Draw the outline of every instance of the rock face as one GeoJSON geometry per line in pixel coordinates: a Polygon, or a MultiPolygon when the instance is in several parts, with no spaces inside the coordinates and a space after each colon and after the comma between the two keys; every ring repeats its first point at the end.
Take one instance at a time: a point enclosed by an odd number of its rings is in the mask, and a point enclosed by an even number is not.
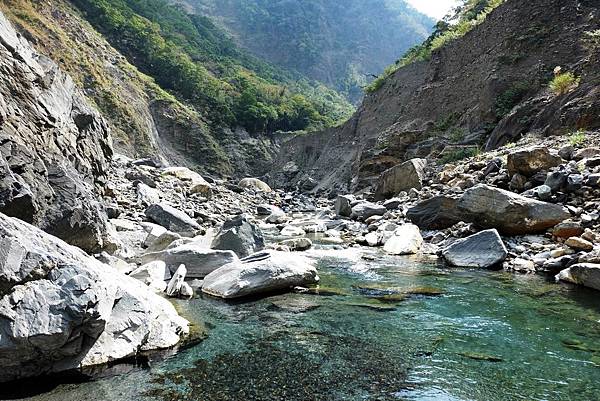
{"type": "Polygon", "coordinates": [[[31,223],[56,236],[87,251],[96,251],[103,247],[106,234],[106,215],[98,203],[94,190],[103,184],[112,152],[110,135],[105,121],[87,103],[71,79],[50,60],[36,53],[25,39],[18,35],[0,12],[0,143],[0,212],[31,223]]]}
{"type": "Polygon", "coordinates": [[[270,252],[256,255],[245,261],[236,262],[226,265],[210,274],[204,279],[202,291],[210,295],[227,299],[236,298],[289,289],[298,286],[304,286],[317,283],[319,279],[315,267],[305,258],[296,254],[277,252],[270,252]]]}
{"type": "Polygon", "coordinates": [[[262,233],[258,227],[248,221],[244,214],[237,217],[224,223],[223,226],[213,241],[211,248],[223,250],[230,250],[236,253],[238,257],[243,258],[253,253],[264,249],[265,244],[262,233]]]}
{"type": "Polygon", "coordinates": [[[549,149],[543,146],[537,146],[523,149],[510,153],[507,158],[507,168],[510,175],[520,174],[526,177],[532,176],[538,172],[543,170],[546,171],[553,167],[559,166],[563,161],[560,156],[552,154],[549,149]]]}
{"type": "Polygon", "coordinates": [[[442,255],[449,264],[460,267],[481,268],[493,268],[501,267],[501,263],[505,260],[508,254],[507,250],[496,229],[482,231],[463,239],[457,241],[442,251],[442,255]]]}
{"type": "Polygon", "coordinates": [[[400,191],[408,191],[413,188],[420,190],[423,185],[424,169],[427,163],[425,159],[413,159],[389,169],[382,173],[379,180],[375,194],[376,199],[380,200],[397,195],[400,191]]]}
{"type": "Polygon", "coordinates": [[[466,191],[457,203],[457,214],[465,221],[474,223],[484,228],[495,228],[502,233],[509,235],[516,235],[542,232],[569,218],[570,214],[564,207],[531,199],[503,190],[480,184],[466,191]]]}
{"type": "Polygon", "coordinates": [[[146,216],[158,224],[173,232],[187,234],[192,234],[201,229],[201,226],[195,221],[182,211],[176,209],[169,205],[163,203],[151,205],[145,212],[146,216]]]}
{"type": "Polygon", "coordinates": [[[557,280],[563,281],[585,286],[593,289],[600,290],[600,264],[582,263],[570,267],[560,272],[556,277],[557,280]]]}
{"type": "Polygon", "coordinates": [[[384,243],[384,252],[394,255],[406,255],[418,253],[423,243],[423,239],[419,229],[416,225],[410,224],[405,224],[396,229],[393,235],[384,243]]]}
{"type": "Polygon", "coordinates": [[[19,220],[0,214],[0,308],[0,382],[104,363],[135,355],[140,351],[170,347],[175,345],[188,330],[187,322],[178,315],[172,305],[136,279],[118,273],[113,269],[86,255],[82,251],[19,220]]]}

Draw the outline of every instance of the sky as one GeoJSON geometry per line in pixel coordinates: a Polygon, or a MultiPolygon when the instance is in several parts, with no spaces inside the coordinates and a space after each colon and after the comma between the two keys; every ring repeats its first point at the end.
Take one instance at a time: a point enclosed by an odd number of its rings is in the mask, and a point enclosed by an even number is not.
{"type": "Polygon", "coordinates": [[[439,20],[447,14],[452,8],[458,4],[458,0],[408,0],[406,1],[415,8],[423,13],[432,17],[439,20]]]}

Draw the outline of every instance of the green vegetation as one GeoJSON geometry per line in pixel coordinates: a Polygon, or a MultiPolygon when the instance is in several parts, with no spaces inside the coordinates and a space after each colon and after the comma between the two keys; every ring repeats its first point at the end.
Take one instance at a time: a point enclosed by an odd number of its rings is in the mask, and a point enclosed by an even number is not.
{"type": "Polygon", "coordinates": [[[569,137],[569,142],[572,146],[576,147],[580,147],[584,145],[586,142],[587,137],[586,136],[585,131],[581,129],[576,132],[570,134],[569,137]]]}
{"type": "Polygon", "coordinates": [[[487,16],[496,8],[502,4],[505,0],[463,0],[463,4],[456,8],[454,15],[447,16],[443,21],[439,21],[436,25],[434,31],[422,44],[415,46],[407,51],[404,56],[386,69],[383,74],[374,81],[365,89],[369,93],[375,92],[382,86],[384,81],[398,69],[415,62],[429,60],[433,51],[441,48],[450,42],[463,36],[485,20],[487,16]]]}
{"type": "Polygon", "coordinates": [[[556,74],[550,83],[549,87],[555,94],[560,96],[567,93],[578,86],[580,82],[580,78],[576,77],[573,73],[569,72],[564,73],[560,73],[556,74]]]}
{"type": "Polygon", "coordinates": [[[460,147],[443,153],[439,159],[442,164],[452,163],[461,160],[479,155],[482,151],[476,147],[460,147]]]}
{"type": "Polygon", "coordinates": [[[498,96],[495,103],[495,113],[498,119],[500,119],[507,115],[518,103],[522,101],[531,89],[532,85],[530,82],[522,81],[515,83],[509,88],[498,96]]]}
{"type": "Polygon", "coordinates": [[[153,77],[160,86],[191,103],[215,125],[242,126],[251,132],[312,130],[330,126],[350,115],[353,109],[341,96],[321,85],[304,80],[298,76],[263,62],[239,49],[224,31],[219,28],[207,17],[189,14],[165,0],[72,0],[84,13],[87,19],[100,31],[133,63],[143,72],[153,77]]]}
{"type": "Polygon", "coordinates": [[[318,0],[179,0],[194,7],[200,13],[206,13],[219,19],[236,37],[242,45],[270,62],[299,72],[313,79],[319,80],[343,93],[352,101],[359,101],[364,93],[362,89],[368,82],[368,76],[382,71],[385,67],[411,47],[427,38],[435,21],[419,13],[402,0],[346,0],[342,1],[318,0]]]}

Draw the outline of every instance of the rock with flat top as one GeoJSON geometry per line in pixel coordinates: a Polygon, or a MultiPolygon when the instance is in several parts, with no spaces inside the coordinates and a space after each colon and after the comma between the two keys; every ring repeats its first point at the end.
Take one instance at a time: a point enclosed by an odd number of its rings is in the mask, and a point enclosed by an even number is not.
{"type": "Polygon", "coordinates": [[[391,168],[383,172],[379,178],[375,194],[375,199],[380,200],[395,196],[402,191],[408,191],[412,189],[422,190],[423,185],[423,181],[425,174],[424,170],[427,163],[426,159],[413,159],[391,168]]]}
{"type": "Polygon", "coordinates": [[[295,253],[289,253],[272,251],[253,255],[247,259],[226,265],[206,276],[203,283],[202,292],[217,297],[228,299],[250,296],[279,291],[289,290],[299,286],[304,287],[317,283],[319,279],[315,266],[306,258],[295,253]]]}
{"type": "Polygon", "coordinates": [[[596,290],[600,290],[600,264],[585,263],[581,263],[571,266],[571,267],[561,271],[556,277],[556,281],[562,281],[585,286],[596,290]]]}
{"type": "Polygon", "coordinates": [[[145,213],[148,218],[172,232],[189,235],[194,234],[201,229],[201,226],[194,220],[185,213],[171,206],[164,203],[157,204],[154,204],[147,208],[145,213]]]}
{"type": "Polygon", "coordinates": [[[442,255],[450,265],[461,267],[476,268],[500,268],[508,253],[506,248],[497,230],[493,229],[480,232],[463,239],[458,240],[442,251],[442,255]]]}

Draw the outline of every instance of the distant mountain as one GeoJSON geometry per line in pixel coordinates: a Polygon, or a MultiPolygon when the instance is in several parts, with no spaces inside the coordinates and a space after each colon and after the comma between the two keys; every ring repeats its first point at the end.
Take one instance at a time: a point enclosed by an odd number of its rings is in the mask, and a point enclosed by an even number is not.
{"type": "Polygon", "coordinates": [[[385,68],[411,47],[425,40],[432,31],[435,21],[417,11],[402,0],[184,0],[172,0],[199,14],[214,16],[234,37],[238,44],[269,61],[289,69],[294,69],[311,78],[321,81],[343,93],[356,103],[362,96],[362,88],[385,68]]]}

